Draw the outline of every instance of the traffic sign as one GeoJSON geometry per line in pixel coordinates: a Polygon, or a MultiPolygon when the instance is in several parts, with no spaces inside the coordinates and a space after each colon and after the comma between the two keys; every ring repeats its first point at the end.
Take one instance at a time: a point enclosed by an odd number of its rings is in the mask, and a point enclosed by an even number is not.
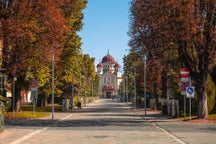
{"type": "Polygon", "coordinates": [[[189,85],[189,82],[181,82],[181,88],[180,86],[181,90],[181,95],[186,95],[186,89],[189,85]]]}
{"type": "Polygon", "coordinates": [[[180,71],[181,77],[189,77],[190,73],[190,70],[187,68],[182,68],[180,71]]]}
{"type": "Polygon", "coordinates": [[[38,87],[38,82],[34,79],[33,78],[30,82],[30,87],[34,89],[38,87]]]}
{"type": "Polygon", "coordinates": [[[180,84],[181,91],[181,95],[186,95],[186,87],[190,86],[189,85],[189,81],[190,79],[189,78],[190,74],[190,70],[187,68],[183,68],[180,70],[181,80],[181,86],[180,84]]]}
{"type": "Polygon", "coordinates": [[[192,86],[188,86],[190,87],[186,87],[186,94],[187,98],[194,98],[194,87],[192,86]]]}

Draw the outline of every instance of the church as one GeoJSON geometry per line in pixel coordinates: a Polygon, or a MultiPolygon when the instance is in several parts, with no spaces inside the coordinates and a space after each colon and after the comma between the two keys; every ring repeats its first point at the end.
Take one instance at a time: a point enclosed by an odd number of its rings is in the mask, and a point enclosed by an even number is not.
{"type": "Polygon", "coordinates": [[[108,51],[108,53],[107,55],[103,57],[102,61],[97,65],[97,73],[99,80],[99,92],[100,96],[106,98],[110,98],[115,97],[119,95],[119,87],[122,80],[122,75],[120,71],[120,67],[121,67],[118,62],[115,61],[114,57],[111,56],[108,51]]]}

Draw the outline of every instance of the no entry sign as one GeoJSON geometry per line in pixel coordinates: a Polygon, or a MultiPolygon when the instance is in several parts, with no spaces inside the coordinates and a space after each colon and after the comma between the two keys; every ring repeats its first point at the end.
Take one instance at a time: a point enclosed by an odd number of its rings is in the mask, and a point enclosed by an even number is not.
{"type": "Polygon", "coordinates": [[[186,87],[190,86],[189,85],[189,81],[190,71],[188,68],[183,68],[180,70],[181,80],[181,87],[180,85],[181,91],[181,95],[186,95],[186,87]]]}
{"type": "Polygon", "coordinates": [[[180,71],[181,77],[185,77],[183,78],[188,77],[189,77],[190,73],[190,70],[187,68],[182,68],[180,71]]]}

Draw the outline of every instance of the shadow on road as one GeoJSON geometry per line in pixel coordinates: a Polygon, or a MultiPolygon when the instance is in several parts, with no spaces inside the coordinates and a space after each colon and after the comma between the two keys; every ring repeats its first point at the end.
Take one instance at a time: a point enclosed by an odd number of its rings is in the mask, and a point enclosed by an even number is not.
{"type": "Polygon", "coordinates": [[[91,104],[86,108],[84,109],[66,113],[68,112],[57,113],[59,118],[58,119],[60,120],[56,120],[52,121],[50,118],[44,119],[7,119],[5,122],[6,127],[11,127],[16,126],[21,128],[24,127],[78,127],[91,127],[120,126],[142,126],[150,122],[157,121],[157,122],[166,120],[168,118],[164,115],[162,115],[158,113],[153,113],[147,112],[150,113],[146,116],[143,115],[142,111],[138,114],[132,109],[130,104],[120,103],[118,103],[114,101],[107,99],[109,100],[100,100],[99,102],[91,104]],[[66,116],[71,114],[70,119],[68,118],[61,121],[60,119],[66,116]]]}

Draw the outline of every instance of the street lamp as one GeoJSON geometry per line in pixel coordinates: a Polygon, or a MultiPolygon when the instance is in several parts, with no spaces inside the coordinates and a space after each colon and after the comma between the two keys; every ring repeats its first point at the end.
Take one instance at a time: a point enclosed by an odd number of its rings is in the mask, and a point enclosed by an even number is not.
{"type": "Polygon", "coordinates": [[[128,73],[126,76],[126,101],[128,104],[129,99],[128,101],[128,73]]]}
{"type": "Polygon", "coordinates": [[[84,106],[86,106],[86,76],[84,76],[84,106]]]}
{"type": "Polygon", "coordinates": [[[52,48],[52,120],[54,120],[54,60],[55,52],[54,54],[55,45],[53,45],[52,48]]]}
{"type": "Polygon", "coordinates": [[[17,81],[17,78],[15,77],[13,77],[13,117],[15,117],[15,81],[17,81]]]}
{"type": "Polygon", "coordinates": [[[135,104],[135,110],[137,106],[136,102],[137,103],[136,90],[136,68],[134,68],[134,90],[135,104]]]}
{"type": "Polygon", "coordinates": [[[74,75],[73,71],[74,67],[74,62],[72,65],[72,96],[71,101],[72,107],[71,105],[71,110],[73,110],[73,106],[74,92],[74,75]]]}
{"type": "Polygon", "coordinates": [[[146,97],[146,62],[147,58],[145,53],[143,58],[144,62],[144,103],[145,115],[146,117],[146,104],[147,106],[146,97]]]}

